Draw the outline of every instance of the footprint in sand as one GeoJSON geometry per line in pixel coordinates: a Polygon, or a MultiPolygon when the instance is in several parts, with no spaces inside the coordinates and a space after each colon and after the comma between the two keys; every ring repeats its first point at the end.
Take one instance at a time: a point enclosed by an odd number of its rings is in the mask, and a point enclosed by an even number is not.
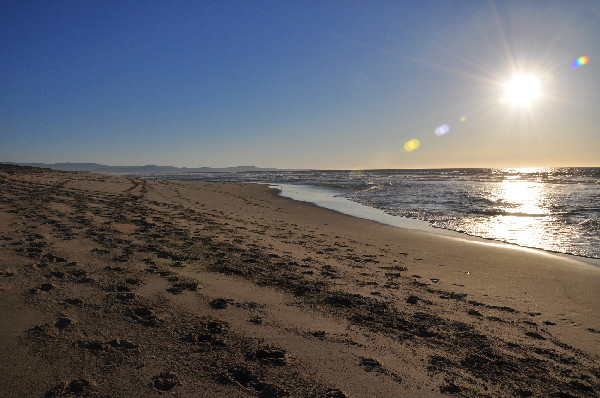
{"type": "Polygon", "coordinates": [[[147,307],[137,307],[129,310],[129,316],[142,325],[151,327],[158,326],[161,320],[154,314],[153,310],[147,307]]]}
{"type": "Polygon", "coordinates": [[[336,388],[337,389],[330,389],[326,390],[325,394],[325,398],[348,398],[348,395],[341,390],[336,388]]]}
{"type": "Polygon", "coordinates": [[[372,358],[362,357],[359,364],[361,366],[363,366],[365,371],[370,372],[377,369],[381,368],[381,364],[375,359],[372,358]]]}
{"type": "Polygon", "coordinates": [[[264,347],[257,349],[253,356],[258,360],[263,363],[279,366],[284,366],[288,364],[289,356],[286,351],[282,349],[269,346],[264,346],[264,347]]]}
{"type": "Polygon", "coordinates": [[[45,283],[36,288],[32,288],[28,291],[30,291],[30,293],[35,294],[41,292],[48,292],[56,287],[55,286],[55,285],[51,283],[45,283]]]}
{"type": "Polygon", "coordinates": [[[76,298],[68,298],[63,300],[62,299],[62,303],[75,306],[80,307],[83,305],[84,301],[80,299],[76,298]]]}
{"type": "Polygon", "coordinates": [[[529,337],[530,337],[534,339],[541,340],[546,340],[546,338],[535,332],[530,332],[532,331],[524,333],[529,337]]]}
{"type": "Polygon", "coordinates": [[[284,397],[289,396],[289,393],[283,388],[277,385],[261,381],[258,377],[249,370],[243,367],[235,367],[228,370],[227,374],[222,374],[218,376],[219,381],[226,384],[234,382],[246,388],[259,392],[261,397],[284,397]]]}
{"type": "Polygon", "coordinates": [[[153,384],[154,388],[160,391],[170,391],[175,387],[181,384],[177,375],[177,374],[170,372],[163,372],[158,375],[152,377],[153,384]]]}
{"type": "Polygon", "coordinates": [[[94,386],[94,383],[88,380],[82,378],[66,382],[62,382],[58,384],[50,390],[44,395],[44,398],[48,398],[72,396],[82,396],[87,393],[90,388],[94,386]]]}
{"type": "Polygon", "coordinates": [[[223,309],[227,308],[228,305],[231,300],[223,298],[218,298],[213,300],[208,304],[214,309],[223,309]]]}

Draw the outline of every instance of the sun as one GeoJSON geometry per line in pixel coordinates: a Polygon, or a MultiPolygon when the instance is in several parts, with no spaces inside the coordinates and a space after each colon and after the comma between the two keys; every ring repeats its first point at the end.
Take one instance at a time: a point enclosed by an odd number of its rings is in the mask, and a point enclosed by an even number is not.
{"type": "Polygon", "coordinates": [[[503,101],[509,104],[520,107],[529,107],[541,96],[541,84],[540,79],[533,75],[529,74],[517,74],[509,81],[504,85],[504,94],[503,101]]]}

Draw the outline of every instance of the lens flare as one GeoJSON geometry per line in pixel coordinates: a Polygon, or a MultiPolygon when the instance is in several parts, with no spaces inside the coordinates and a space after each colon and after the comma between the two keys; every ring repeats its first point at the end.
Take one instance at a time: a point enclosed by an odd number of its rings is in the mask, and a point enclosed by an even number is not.
{"type": "Polygon", "coordinates": [[[463,115],[460,119],[461,122],[465,122],[466,121],[466,117],[464,116],[463,115]]]}
{"type": "Polygon", "coordinates": [[[441,136],[447,134],[450,130],[450,129],[449,125],[445,124],[440,126],[435,129],[435,133],[437,136],[441,136]]]}
{"type": "Polygon", "coordinates": [[[587,56],[584,56],[580,57],[574,61],[571,64],[573,68],[577,68],[584,65],[588,63],[589,60],[587,56]]]}
{"type": "Polygon", "coordinates": [[[405,151],[410,152],[415,150],[419,148],[420,146],[420,141],[417,139],[411,139],[411,140],[406,142],[404,145],[404,147],[405,151]]]}

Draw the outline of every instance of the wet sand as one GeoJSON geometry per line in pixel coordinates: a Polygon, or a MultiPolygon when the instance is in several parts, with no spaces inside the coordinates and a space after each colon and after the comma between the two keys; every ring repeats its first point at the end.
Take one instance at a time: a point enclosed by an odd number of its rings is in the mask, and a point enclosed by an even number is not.
{"type": "Polygon", "coordinates": [[[277,196],[275,191],[259,184],[148,181],[100,175],[0,166],[0,390],[5,397],[149,397],[156,396],[205,397],[253,396],[272,397],[429,397],[452,396],[505,397],[594,397],[600,393],[600,269],[570,258],[389,227],[277,196]]]}

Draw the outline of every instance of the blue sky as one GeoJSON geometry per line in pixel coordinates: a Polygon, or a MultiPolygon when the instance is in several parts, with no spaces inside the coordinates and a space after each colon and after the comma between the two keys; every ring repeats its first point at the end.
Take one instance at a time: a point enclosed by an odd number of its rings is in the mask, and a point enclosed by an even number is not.
{"type": "Polygon", "coordinates": [[[600,2],[596,1],[433,1],[144,1],[101,2],[79,1],[11,1],[0,4],[0,161],[31,162],[93,162],[115,165],[235,166],[242,165],[289,168],[382,168],[600,166],[600,2]],[[517,72],[531,73],[542,83],[541,97],[525,108],[501,102],[504,84],[517,72]],[[570,64],[581,55],[590,58],[588,63],[576,69],[570,64]],[[403,144],[418,138],[420,147],[408,153],[403,144]],[[437,137],[434,130],[445,123],[451,128],[447,134],[437,137]]]}

